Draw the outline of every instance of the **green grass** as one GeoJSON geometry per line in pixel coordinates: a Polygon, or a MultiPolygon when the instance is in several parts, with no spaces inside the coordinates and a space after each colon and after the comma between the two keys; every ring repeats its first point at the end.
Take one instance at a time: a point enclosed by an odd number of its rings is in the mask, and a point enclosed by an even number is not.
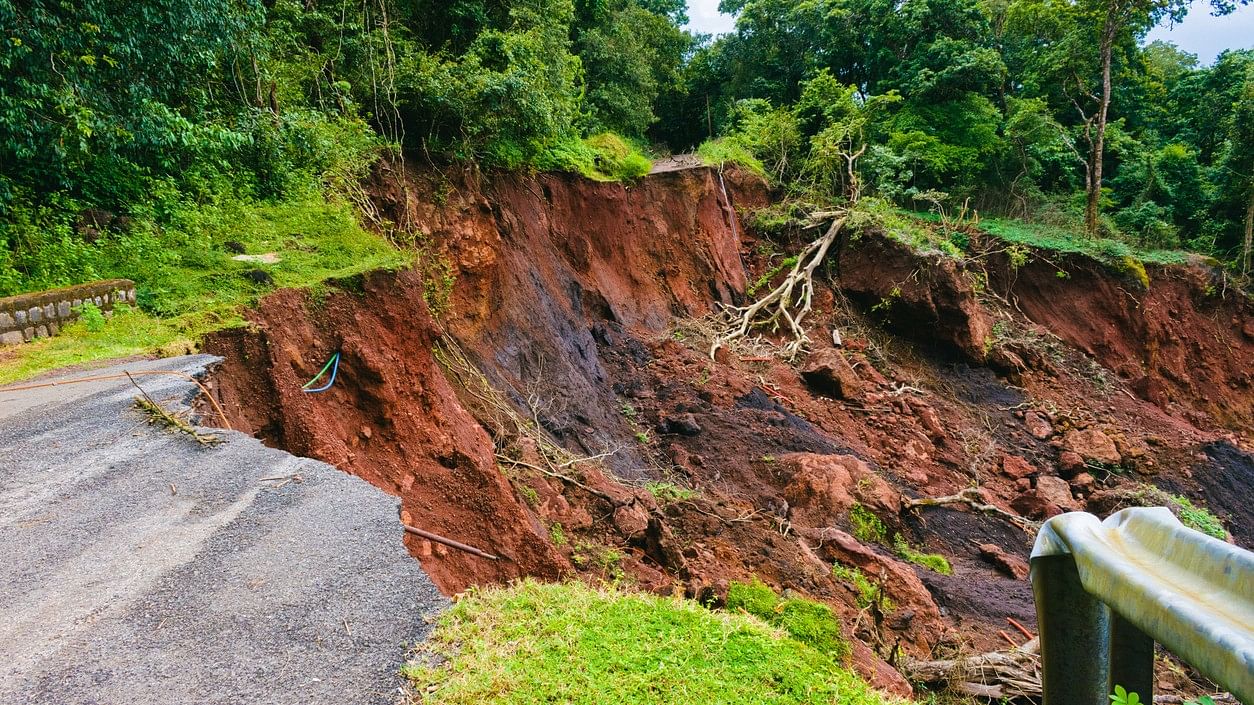
{"type": "Polygon", "coordinates": [[[598,181],[634,181],[648,174],[653,164],[640,148],[618,135],[611,133],[603,133],[581,139],[572,137],[561,140],[550,146],[537,157],[535,167],[541,171],[560,171],[580,174],[587,178],[598,181]]]}
{"type": "Polygon", "coordinates": [[[1206,508],[1195,506],[1187,497],[1173,495],[1169,498],[1178,508],[1178,515],[1182,523],[1189,527],[1221,540],[1227,540],[1227,533],[1221,520],[1206,508]]]}
{"type": "Polygon", "coordinates": [[[749,704],[875,705],[886,701],[833,658],[794,639],[752,617],[736,613],[711,611],[691,601],[578,584],[542,584],[528,579],[509,587],[470,592],[442,617],[426,648],[447,661],[434,666],[409,666],[404,669],[420,693],[416,702],[438,705],[492,705],[550,703],[573,705],[658,705],[674,703],[749,704]]]}
{"type": "Polygon", "coordinates": [[[242,307],[255,303],[262,295],[275,288],[306,287],[331,279],[342,278],[378,269],[399,268],[409,263],[412,255],[397,248],[382,237],[361,228],[350,205],[325,202],[319,194],[275,205],[234,201],[220,205],[189,209],[176,219],[165,262],[152,266],[145,262],[124,264],[118,274],[136,280],[141,306],[161,316],[175,318],[195,331],[204,321],[212,328],[238,320],[242,307]],[[225,243],[238,242],[247,254],[275,253],[281,261],[271,265],[234,261],[225,243]],[[250,270],[261,270],[273,277],[274,286],[255,284],[243,276],[250,270]]]}
{"type": "Polygon", "coordinates": [[[1189,253],[1178,250],[1145,250],[1136,248],[1122,241],[1106,238],[1092,238],[1083,233],[1065,228],[1010,219],[986,218],[980,221],[979,227],[990,234],[1009,242],[1062,253],[1083,254],[1108,264],[1118,265],[1130,257],[1145,263],[1165,265],[1188,263],[1189,253]]]}
{"type": "Polygon", "coordinates": [[[897,555],[904,560],[944,575],[952,575],[952,567],[946,558],[940,554],[931,554],[922,552],[912,547],[901,535],[896,535],[894,542],[894,549],[897,555]]]}
{"type": "Polygon", "coordinates": [[[728,164],[735,164],[745,168],[764,179],[768,179],[765,168],[761,161],[754,156],[750,150],[733,138],[723,137],[704,142],[697,148],[697,155],[705,165],[721,168],[728,164]]]}
{"type": "Polygon", "coordinates": [[[938,253],[954,259],[960,259],[963,255],[962,250],[951,240],[929,227],[929,221],[937,220],[933,214],[909,212],[896,207],[889,202],[878,198],[870,197],[860,200],[850,214],[848,224],[855,233],[873,228],[921,253],[938,253]]]}
{"type": "Polygon", "coordinates": [[[138,223],[130,235],[102,245],[93,257],[91,278],[124,277],[136,281],[139,310],[117,315],[99,331],[87,331],[85,326],[67,326],[59,336],[19,347],[0,362],[0,382],[12,382],[64,366],[136,354],[185,351],[204,334],[244,323],[243,311],[267,293],[281,287],[313,287],[330,279],[345,278],[368,271],[406,267],[414,256],[362,227],[348,204],[327,202],[319,193],[275,204],[231,199],[219,203],[181,209],[160,231],[150,223],[138,223]],[[239,243],[247,254],[275,253],[281,260],[272,265],[233,261],[227,242],[239,243]],[[262,270],[273,281],[259,284],[244,277],[249,270],[262,270]]]}
{"type": "MultiPolygon", "coordinates": [[[[1180,265],[1189,262],[1190,253],[1180,250],[1143,249],[1117,239],[1089,237],[1082,232],[1058,226],[1003,218],[982,218],[977,227],[984,232],[1009,244],[1063,254],[1077,254],[1092,258],[1147,287],[1149,282],[1145,264],[1180,265]]],[[[956,259],[962,258],[970,236],[961,230],[947,233],[940,228],[941,218],[935,213],[904,210],[880,199],[869,197],[863,199],[851,214],[850,225],[855,231],[867,227],[874,227],[919,252],[937,252],[956,259]]]]}
{"type": "Polygon", "coordinates": [[[129,307],[120,307],[99,330],[90,331],[82,321],[62,327],[60,335],[43,339],[15,348],[11,356],[0,359],[0,384],[9,384],[54,369],[106,359],[158,352],[164,348],[173,353],[185,352],[192,342],[181,337],[177,328],[170,323],[129,307]]]}
{"type": "Polygon", "coordinates": [[[820,603],[802,598],[781,598],[768,586],[755,577],[750,583],[731,582],[727,599],[727,609],[733,611],[743,611],[782,629],[795,639],[842,662],[849,655],[849,647],[842,635],[841,624],[830,608],[820,603]]]}
{"type": "Polygon", "coordinates": [[[869,579],[862,570],[856,567],[848,567],[838,564],[834,564],[832,571],[835,579],[853,586],[857,593],[855,601],[859,608],[864,609],[875,603],[878,599],[882,599],[881,608],[886,613],[891,613],[895,608],[893,601],[880,594],[880,588],[869,579]]]}
{"type": "Polygon", "coordinates": [[[886,543],[887,531],[882,521],[871,511],[856,501],[850,508],[848,513],[853,535],[862,542],[886,543]]]}
{"type": "Polygon", "coordinates": [[[1187,497],[1171,494],[1151,484],[1142,483],[1127,493],[1126,497],[1136,506],[1161,506],[1170,508],[1185,526],[1221,540],[1227,540],[1227,533],[1222,521],[1208,509],[1196,505],[1187,497]]]}
{"type": "Polygon", "coordinates": [[[646,490],[660,503],[664,505],[690,500],[698,494],[693,490],[686,488],[667,482],[647,482],[645,485],[646,490]]]}

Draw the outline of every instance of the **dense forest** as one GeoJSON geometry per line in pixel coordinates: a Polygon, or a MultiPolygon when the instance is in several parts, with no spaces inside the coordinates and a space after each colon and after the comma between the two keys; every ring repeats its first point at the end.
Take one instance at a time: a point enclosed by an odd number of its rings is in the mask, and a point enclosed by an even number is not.
{"type": "MultiPolygon", "coordinates": [[[[569,170],[597,178],[632,179],[648,170],[647,155],[697,150],[711,162],[738,161],[767,175],[779,188],[811,201],[867,196],[906,210],[961,209],[1058,225],[1143,248],[1183,248],[1215,256],[1239,271],[1247,269],[1254,210],[1254,51],[1227,51],[1208,67],[1168,43],[1141,44],[1150,27],[1189,9],[1183,0],[725,0],[721,10],[739,15],[735,32],[718,38],[687,33],[684,0],[359,0],[137,0],[0,0],[0,295],[160,265],[170,238],[195,239],[206,208],[233,214],[250,207],[332,195],[352,201],[370,164],[385,152],[439,164],[473,164],[482,169],[569,170]]],[[[1192,11],[1231,12],[1230,1],[1192,11]]]]}

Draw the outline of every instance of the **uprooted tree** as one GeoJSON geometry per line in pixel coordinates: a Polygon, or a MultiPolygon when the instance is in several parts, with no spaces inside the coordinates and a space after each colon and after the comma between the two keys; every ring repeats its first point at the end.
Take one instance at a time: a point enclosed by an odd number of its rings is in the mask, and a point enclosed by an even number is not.
{"type": "Polygon", "coordinates": [[[792,339],[784,345],[783,355],[794,359],[809,341],[803,322],[813,305],[814,276],[840,238],[862,191],[857,162],[867,149],[865,130],[872,113],[893,99],[856,104],[851,87],[842,87],[825,73],[807,84],[806,95],[797,110],[804,110],[807,104],[823,105],[823,120],[826,126],[811,138],[808,155],[795,176],[804,186],[800,199],[829,203],[844,202],[839,207],[815,209],[800,222],[802,232],[821,230],[822,234],[803,247],[780,283],[755,302],[745,306],[725,308],[722,312],[724,331],[714,338],[710,351],[712,359],[718,349],[747,336],[755,329],[766,328],[777,333],[783,326],[792,339]]]}

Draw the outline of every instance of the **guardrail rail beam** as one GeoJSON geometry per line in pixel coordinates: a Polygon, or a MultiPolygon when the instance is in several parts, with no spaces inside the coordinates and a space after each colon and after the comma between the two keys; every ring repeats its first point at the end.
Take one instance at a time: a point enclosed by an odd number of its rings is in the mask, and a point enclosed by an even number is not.
{"type": "Polygon", "coordinates": [[[1042,526],[1031,556],[1031,575],[1041,641],[1043,705],[1106,705],[1116,684],[1140,695],[1141,702],[1152,703],[1154,648],[1156,641],[1243,701],[1254,704],[1254,553],[1184,527],[1167,508],[1129,508],[1113,514],[1103,522],[1093,515],[1076,512],[1053,517],[1042,526]]]}

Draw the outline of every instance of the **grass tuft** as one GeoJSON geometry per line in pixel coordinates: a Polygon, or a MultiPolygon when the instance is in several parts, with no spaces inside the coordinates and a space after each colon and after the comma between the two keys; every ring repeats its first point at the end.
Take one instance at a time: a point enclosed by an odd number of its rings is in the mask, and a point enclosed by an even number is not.
{"type": "Polygon", "coordinates": [[[952,567],[946,558],[940,554],[931,554],[922,552],[914,548],[901,536],[897,535],[894,541],[894,549],[897,555],[904,560],[944,575],[952,575],[952,567]]]}
{"type": "Polygon", "coordinates": [[[527,579],[510,587],[468,592],[440,621],[426,648],[440,665],[409,665],[403,670],[420,693],[413,702],[434,705],[507,705],[533,703],[644,705],[677,703],[851,705],[878,705],[887,701],[831,657],[745,615],[711,611],[691,601],[630,592],[611,587],[592,588],[580,583],[544,584],[527,579]]]}
{"type": "Polygon", "coordinates": [[[849,654],[849,647],[843,638],[840,622],[829,607],[817,602],[800,598],[781,598],[768,586],[755,577],[750,583],[731,582],[728,593],[727,608],[733,611],[741,610],[785,630],[791,637],[842,662],[849,654]]]}
{"type": "Polygon", "coordinates": [[[652,481],[645,484],[646,489],[659,503],[664,505],[691,500],[698,493],[694,490],[668,482],[652,481]]]}
{"type": "Polygon", "coordinates": [[[634,181],[648,174],[653,165],[640,149],[627,140],[613,133],[603,133],[582,139],[571,137],[565,138],[548,147],[537,158],[536,167],[541,171],[557,171],[575,173],[596,181],[634,181]]]}
{"type": "Polygon", "coordinates": [[[859,608],[864,609],[880,600],[882,610],[886,613],[891,613],[895,608],[894,602],[882,594],[880,587],[872,582],[861,569],[854,567],[848,567],[835,563],[832,570],[834,578],[852,586],[856,592],[855,602],[859,608]]]}
{"type": "Polygon", "coordinates": [[[764,179],[769,180],[764,166],[760,160],[755,157],[749,149],[733,138],[723,137],[702,143],[697,150],[697,155],[705,165],[721,168],[730,163],[743,167],[764,179]]]}
{"type": "Polygon", "coordinates": [[[862,542],[885,543],[887,536],[887,530],[882,521],[870,510],[860,503],[854,502],[849,509],[849,518],[853,535],[862,542]]]}

